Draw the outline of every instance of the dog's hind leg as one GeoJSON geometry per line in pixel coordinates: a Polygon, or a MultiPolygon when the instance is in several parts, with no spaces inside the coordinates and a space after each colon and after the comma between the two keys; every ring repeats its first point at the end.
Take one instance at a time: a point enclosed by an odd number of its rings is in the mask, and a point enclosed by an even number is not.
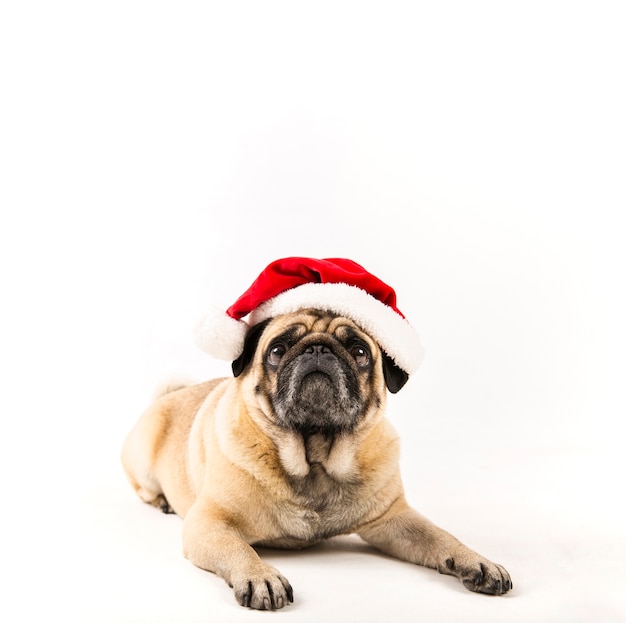
{"type": "Polygon", "coordinates": [[[152,505],[167,513],[173,512],[163,493],[161,486],[154,474],[155,452],[161,428],[159,413],[152,409],[148,409],[139,419],[128,435],[123,445],[121,457],[124,470],[132,486],[137,494],[143,501],[152,505]]]}
{"type": "Polygon", "coordinates": [[[131,484],[141,499],[167,513],[174,512],[183,518],[195,498],[195,493],[186,458],[186,450],[195,417],[206,398],[224,379],[217,379],[194,386],[170,386],[164,389],[153,403],[140,417],[128,435],[123,445],[121,459],[126,473],[131,484]]]}

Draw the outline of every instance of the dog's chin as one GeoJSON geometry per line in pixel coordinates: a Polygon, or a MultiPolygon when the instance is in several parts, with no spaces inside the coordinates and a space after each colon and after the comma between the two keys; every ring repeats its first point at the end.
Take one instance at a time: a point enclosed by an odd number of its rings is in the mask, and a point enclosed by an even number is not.
{"type": "Polygon", "coordinates": [[[290,383],[287,391],[278,393],[282,396],[276,403],[276,412],[280,425],[304,435],[319,434],[330,436],[353,431],[358,422],[361,406],[358,396],[350,395],[346,388],[339,385],[328,375],[322,372],[316,371],[305,375],[300,379],[295,379],[290,383]]]}

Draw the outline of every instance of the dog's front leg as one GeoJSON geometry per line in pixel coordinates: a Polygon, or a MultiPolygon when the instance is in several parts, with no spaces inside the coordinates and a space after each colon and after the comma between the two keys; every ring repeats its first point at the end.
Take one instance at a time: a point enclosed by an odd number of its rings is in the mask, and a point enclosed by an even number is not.
{"type": "Polygon", "coordinates": [[[232,518],[218,508],[196,503],[186,515],[183,525],[183,546],[185,556],[195,565],[203,569],[213,572],[224,579],[233,588],[237,601],[243,606],[261,610],[275,610],[293,602],[293,591],[288,581],[276,569],[262,561],[253,548],[243,540],[232,518]]]}
{"type": "Polygon", "coordinates": [[[361,537],[382,551],[402,560],[435,569],[441,573],[458,577],[467,589],[477,592],[498,595],[508,592],[513,586],[508,572],[502,567],[481,556],[464,545],[450,534],[438,527],[409,507],[404,499],[400,497],[382,517],[362,527],[358,532],[361,537]]]}

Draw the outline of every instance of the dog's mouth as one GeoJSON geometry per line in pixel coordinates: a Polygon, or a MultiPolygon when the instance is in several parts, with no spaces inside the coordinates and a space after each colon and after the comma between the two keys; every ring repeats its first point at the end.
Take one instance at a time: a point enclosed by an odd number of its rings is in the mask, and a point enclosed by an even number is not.
{"type": "Polygon", "coordinates": [[[334,407],[336,403],[338,391],[330,375],[322,371],[315,370],[304,375],[300,380],[299,387],[296,391],[296,401],[308,414],[323,413],[334,407]]]}
{"type": "Polygon", "coordinates": [[[353,430],[358,422],[362,407],[358,382],[348,364],[332,353],[305,352],[287,363],[279,375],[277,391],[274,400],[275,411],[280,425],[305,434],[317,433],[334,434],[353,430]]]}

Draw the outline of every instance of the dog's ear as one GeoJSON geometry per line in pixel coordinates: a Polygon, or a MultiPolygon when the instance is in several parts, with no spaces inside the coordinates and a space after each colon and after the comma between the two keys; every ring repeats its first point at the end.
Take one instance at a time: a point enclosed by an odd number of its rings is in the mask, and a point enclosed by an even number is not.
{"type": "Polygon", "coordinates": [[[270,319],[268,319],[250,328],[244,342],[244,347],[242,353],[237,359],[232,362],[232,370],[235,377],[238,377],[252,360],[261,336],[270,319]]]}
{"type": "Polygon", "coordinates": [[[398,367],[389,355],[381,350],[382,356],[383,371],[384,377],[387,387],[391,393],[396,393],[405,385],[408,380],[409,376],[405,371],[398,367]]]}

